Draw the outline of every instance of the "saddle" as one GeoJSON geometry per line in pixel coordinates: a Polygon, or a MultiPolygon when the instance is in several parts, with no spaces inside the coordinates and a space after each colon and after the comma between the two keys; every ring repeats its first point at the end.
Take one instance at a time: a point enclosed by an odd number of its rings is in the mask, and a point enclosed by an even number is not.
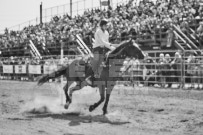
{"type": "Polygon", "coordinates": [[[107,48],[103,48],[97,47],[99,48],[95,48],[94,51],[98,51],[99,53],[104,55],[102,62],[102,66],[105,66],[105,64],[107,60],[109,55],[112,51],[111,51],[107,48]]]}

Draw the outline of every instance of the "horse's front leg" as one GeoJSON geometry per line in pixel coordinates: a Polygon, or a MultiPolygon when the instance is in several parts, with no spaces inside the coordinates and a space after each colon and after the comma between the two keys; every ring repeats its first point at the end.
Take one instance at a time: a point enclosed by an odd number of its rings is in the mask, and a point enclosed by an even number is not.
{"type": "Polygon", "coordinates": [[[108,113],[107,109],[110,97],[111,93],[113,88],[111,87],[107,87],[106,92],[106,101],[105,101],[102,111],[103,109],[103,115],[107,114],[108,113]]]}
{"type": "Polygon", "coordinates": [[[68,91],[72,91],[72,89],[74,89],[76,87],[77,83],[72,81],[70,82],[71,81],[67,81],[67,83],[64,88],[64,90],[66,98],[66,104],[64,106],[65,109],[68,109],[70,104],[72,101],[72,94],[70,97],[68,93],[70,92],[68,91]]]}
{"type": "Polygon", "coordinates": [[[92,104],[89,108],[90,113],[91,112],[101,104],[105,99],[105,87],[101,87],[103,88],[99,88],[100,96],[100,100],[96,103],[93,105],[92,104]]]}

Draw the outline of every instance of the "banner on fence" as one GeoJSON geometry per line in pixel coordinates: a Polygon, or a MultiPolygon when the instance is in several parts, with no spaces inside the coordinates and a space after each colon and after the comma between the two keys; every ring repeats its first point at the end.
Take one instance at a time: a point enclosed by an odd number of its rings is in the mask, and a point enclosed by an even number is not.
{"type": "Polygon", "coordinates": [[[41,74],[41,65],[29,65],[28,70],[30,74],[41,74]]]}
{"type": "Polygon", "coordinates": [[[25,74],[26,72],[26,65],[15,65],[15,73],[18,74],[25,74]]]}
{"type": "Polygon", "coordinates": [[[57,70],[57,65],[44,65],[43,68],[44,74],[49,74],[57,70]]]}
{"type": "Polygon", "coordinates": [[[13,73],[13,65],[3,65],[3,73],[13,73]]]}

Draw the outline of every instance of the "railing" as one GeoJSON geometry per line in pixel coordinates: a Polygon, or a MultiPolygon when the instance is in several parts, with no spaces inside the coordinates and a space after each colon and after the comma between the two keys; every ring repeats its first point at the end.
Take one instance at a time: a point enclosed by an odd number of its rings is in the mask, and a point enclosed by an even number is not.
{"type": "MultiPolygon", "coordinates": [[[[142,35],[130,36],[130,38],[136,39],[138,43],[147,42],[149,41],[150,42],[153,40],[165,41],[168,35],[166,32],[160,32],[161,33],[154,34],[142,35]],[[156,37],[154,39],[150,38],[152,37],[156,37]]],[[[47,40],[46,46],[48,49],[54,47],[52,48],[57,48],[59,45],[56,44],[50,40],[47,40]]],[[[110,37],[110,41],[122,42],[120,41],[125,40],[120,37],[118,38],[119,37],[114,38],[116,37],[110,37]]],[[[78,43],[75,41],[68,41],[66,42],[65,43],[64,49],[65,48],[67,47],[67,45],[71,45],[72,44],[76,45],[78,43]]],[[[7,49],[9,48],[1,48],[1,50],[7,49]]],[[[127,38],[129,38],[129,36],[124,37],[127,38]]],[[[161,29],[159,30],[161,31],[161,29]]],[[[9,49],[11,49],[10,47],[9,49]]]]}
{"type": "Polygon", "coordinates": [[[92,58],[93,56],[93,55],[91,51],[80,37],[79,35],[76,35],[76,39],[81,48],[86,52],[86,54],[91,56],[92,58]]]}
{"type": "Polygon", "coordinates": [[[131,81],[131,84],[129,81],[128,84],[130,84],[140,86],[139,84],[143,84],[145,86],[153,86],[165,88],[167,87],[178,88],[184,88],[188,89],[189,88],[203,89],[202,80],[203,82],[203,56],[197,56],[192,60],[187,61],[189,58],[187,53],[193,52],[195,50],[191,51],[187,51],[183,52],[181,56],[179,61],[172,63],[174,62],[166,63],[162,62],[160,63],[157,61],[161,58],[157,57],[159,53],[167,54],[171,54],[172,57],[169,58],[173,60],[178,58],[174,58],[174,51],[163,51],[163,50],[159,52],[149,51],[147,52],[152,55],[156,56],[151,58],[156,62],[148,64],[140,62],[139,66],[136,65],[135,69],[130,69],[129,72],[124,72],[126,73],[122,75],[127,79],[123,79],[126,80],[131,81]],[[148,69],[146,70],[147,65],[148,69]],[[198,60],[198,62],[195,61],[198,60]]]}
{"type": "Polygon", "coordinates": [[[175,36],[180,39],[180,40],[186,44],[189,49],[192,49],[190,45],[185,41],[187,40],[184,40],[175,30],[174,32],[175,36]]]}
{"type": "Polygon", "coordinates": [[[173,25],[173,26],[175,29],[176,30],[186,39],[189,44],[190,42],[190,46],[191,45],[196,49],[199,51],[199,48],[186,36],[177,26],[173,25]]]}
{"type": "MultiPolygon", "coordinates": [[[[84,11],[95,9],[97,8],[100,9],[102,8],[100,4],[100,0],[79,0],[72,3],[72,9],[73,9],[72,13],[73,13],[72,15],[73,17],[77,15],[80,15],[84,13],[84,11]]],[[[46,22],[46,18],[48,17],[52,17],[56,15],[60,15],[69,14],[70,16],[70,3],[62,5],[49,8],[43,10],[43,16],[44,14],[43,18],[45,18],[45,22],[46,22]]],[[[112,4],[111,2],[111,5],[114,10],[118,5],[126,4],[130,1],[128,0],[111,0],[112,4]]]]}
{"type": "MultiPolygon", "coordinates": [[[[131,82],[131,84],[139,86],[148,86],[152,85],[156,87],[161,87],[163,88],[168,87],[177,88],[181,87],[186,88],[194,87],[199,88],[199,87],[203,88],[202,82],[203,80],[203,56],[198,56],[194,59],[191,60],[189,59],[195,56],[187,56],[191,51],[183,51],[179,57],[174,57],[175,51],[170,51],[148,51],[147,54],[155,56],[150,58],[155,62],[151,63],[147,63],[141,60],[135,64],[130,65],[130,68],[121,68],[120,76],[123,78],[123,81],[131,82]],[[158,57],[160,53],[167,54],[171,55],[170,59],[171,59],[170,63],[159,62],[160,57],[158,57]],[[179,61],[175,61],[175,59],[179,59],[179,61]],[[198,59],[198,62],[194,61],[198,59]]],[[[31,80],[29,81],[35,80],[38,75],[50,73],[60,67],[60,62],[57,60],[50,59],[44,61],[40,64],[34,64],[36,65],[31,64],[13,65],[6,65],[0,66],[0,79],[15,80],[31,80]]],[[[69,63],[74,59],[68,59],[64,62],[69,63]]]]}
{"type": "MultiPolygon", "coordinates": [[[[40,20],[37,16],[36,18],[22,23],[12,26],[7,28],[8,30],[19,31],[26,27],[31,26],[35,26],[39,24],[40,22],[40,20]]],[[[4,33],[4,30],[0,30],[0,33],[4,33]]]]}

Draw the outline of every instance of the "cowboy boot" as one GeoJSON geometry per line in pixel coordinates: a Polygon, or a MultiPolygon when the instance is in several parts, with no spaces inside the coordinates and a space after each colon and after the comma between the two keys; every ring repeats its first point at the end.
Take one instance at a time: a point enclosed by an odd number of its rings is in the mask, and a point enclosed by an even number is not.
{"type": "Polygon", "coordinates": [[[103,64],[101,63],[102,64],[98,67],[97,71],[95,71],[94,77],[96,78],[100,78],[101,73],[103,68],[103,64]]]}

